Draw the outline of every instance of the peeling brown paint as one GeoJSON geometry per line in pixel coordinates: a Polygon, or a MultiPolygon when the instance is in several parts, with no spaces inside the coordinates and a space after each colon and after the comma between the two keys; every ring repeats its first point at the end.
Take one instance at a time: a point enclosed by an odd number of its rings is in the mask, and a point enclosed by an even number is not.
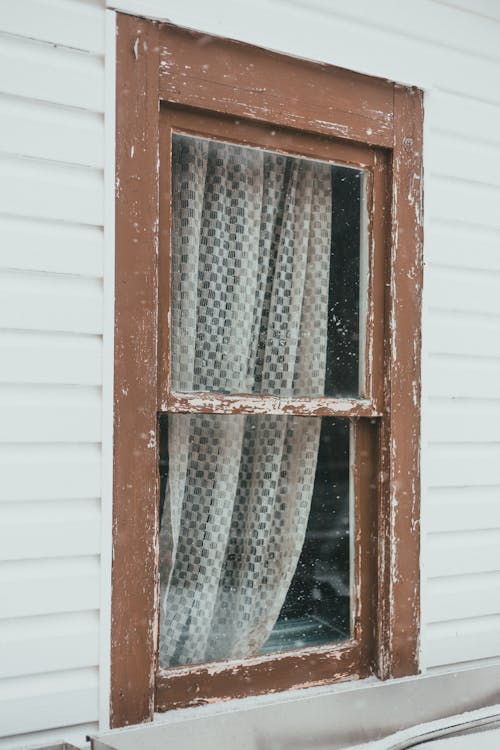
{"type": "Polygon", "coordinates": [[[216,393],[200,393],[191,394],[177,393],[170,393],[161,407],[164,411],[178,413],[252,414],[318,416],[359,417],[374,417],[382,415],[371,401],[362,399],[332,398],[325,397],[309,398],[303,398],[295,397],[287,399],[263,395],[220,395],[216,393]]]}
{"type": "Polygon", "coordinates": [[[244,117],[379,146],[391,147],[393,129],[391,120],[393,96],[391,83],[348,71],[334,66],[299,60],[236,41],[218,38],[163,23],[160,27],[161,40],[160,95],[163,100],[203,109],[244,117]]]}
{"type": "Polygon", "coordinates": [[[155,699],[157,710],[362,677],[374,670],[382,679],[418,671],[419,595],[419,479],[420,316],[422,229],[422,101],[420,92],[330,66],[301,61],[247,45],[118,14],[116,237],[116,305],[113,617],[111,710],[113,727],[152,719],[155,699]],[[242,394],[172,393],[169,377],[169,326],[170,138],[173,127],[187,132],[358,166],[368,173],[369,237],[365,387],[363,399],[279,399],[242,394]],[[355,554],[352,640],[342,644],[223,663],[156,671],[156,646],[158,625],[157,410],[180,412],[301,414],[345,416],[352,420],[354,435],[355,554]]]}
{"type": "Polygon", "coordinates": [[[379,565],[378,672],[382,678],[396,677],[418,673],[419,626],[420,622],[420,474],[420,380],[421,310],[423,251],[422,196],[423,177],[422,166],[423,100],[420,90],[394,85],[394,142],[392,154],[392,191],[390,259],[387,278],[387,308],[389,336],[386,348],[385,407],[382,429],[383,472],[381,505],[379,514],[380,542],[381,549],[379,565]]]}
{"type": "Polygon", "coordinates": [[[118,27],[117,50],[117,127],[116,232],[114,466],[111,678],[111,727],[151,720],[153,714],[158,601],[156,560],[158,532],[156,421],[156,399],[157,277],[155,221],[157,214],[157,160],[158,124],[157,59],[154,55],[156,28],[153,24],[127,16],[122,18],[118,27]]]}
{"type": "Polygon", "coordinates": [[[162,711],[189,706],[200,705],[253,695],[266,694],[302,687],[306,684],[311,687],[329,684],[333,670],[337,682],[353,679],[360,679],[369,675],[368,664],[361,668],[358,659],[354,656],[352,647],[345,647],[341,645],[334,650],[330,648],[316,649],[296,655],[292,653],[274,655],[270,658],[249,659],[237,662],[226,662],[181,669],[160,670],[157,677],[157,688],[156,711],[162,711]]]}

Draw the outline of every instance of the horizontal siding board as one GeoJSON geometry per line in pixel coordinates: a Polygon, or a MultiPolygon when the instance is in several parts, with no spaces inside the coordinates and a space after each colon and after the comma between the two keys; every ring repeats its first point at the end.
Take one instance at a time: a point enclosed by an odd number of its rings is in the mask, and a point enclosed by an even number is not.
{"type": "Polygon", "coordinates": [[[54,332],[50,333],[23,331],[0,331],[0,357],[2,364],[0,371],[0,382],[13,383],[68,384],[97,386],[102,383],[102,340],[100,336],[92,336],[54,332]]]}
{"type": "Polygon", "coordinates": [[[100,333],[102,329],[102,286],[100,282],[79,277],[0,272],[0,327],[8,329],[45,330],[86,333],[100,333]]]}
{"type": "Polygon", "coordinates": [[[426,665],[432,667],[500,656],[500,616],[458,621],[454,623],[432,623],[424,631],[423,651],[426,665]]]}
{"type": "Polygon", "coordinates": [[[19,500],[63,500],[97,498],[101,493],[101,454],[99,446],[85,445],[70,446],[65,444],[39,445],[0,445],[0,475],[2,479],[0,486],[0,500],[12,501],[19,500]]]}
{"type": "Polygon", "coordinates": [[[2,716],[1,731],[5,736],[79,724],[95,721],[98,717],[98,670],[94,667],[77,670],[67,670],[46,675],[33,675],[5,680],[1,684],[0,700],[2,707],[2,716]]]}
{"type": "Polygon", "coordinates": [[[496,444],[465,445],[461,444],[448,445],[432,445],[427,447],[425,474],[427,487],[462,487],[500,486],[500,446],[496,444]]]}
{"type": "Polygon", "coordinates": [[[435,488],[428,489],[423,504],[423,519],[427,533],[466,531],[477,529],[500,529],[500,484],[496,486],[471,486],[467,487],[435,488]]]}
{"type": "MultiPolygon", "coordinates": [[[[425,439],[430,442],[453,443],[480,443],[491,442],[500,444],[500,402],[483,402],[465,401],[457,399],[444,399],[428,402],[425,415],[424,429],[425,439]]],[[[458,359],[451,362],[456,367],[461,367],[463,363],[458,359]]]]}
{"type": "Polygon", "coordinates": [[[9,13],[3,13],[0,22],[0,30],[5,33],[22,36],[60,46],[104,54],[104,10],[97,5],[93,5],[82,0],[23,0],[9,4],[9,13]]]}
{"type": "MultiPolygon", "coordinates": [[[[500,143],[497,148],[490,144],[476,143],[472,134],[461,136],[446,134],[437,133],[432,134],[432,174],[441,176],[452,177],[462,179],[465,174],[468,180],[500,187],[500,143]]],[[[498,118],[500,124],[500,114],[498,118]]]]}
{"type": "Polygon", "coordinates": [[[427,580],[426,610],[427,622],[447,621],[500,614],[500,572],[489,574],[483,573],[473,575],[464,575],[451,578],[447,577],[427,580]]]}
{"type": "Polygon", "coordinates": [[[72,522],[67,520],[57,521],[50,519],[33,521],[28,516],[21,520],[11,520],[0,504],[0,518],[3,522],[0,526],[0,561],[51,558],[60,558],[83,555],[85,556],[99,554],[100,550],[100,521],[99,517],[76,520],[72,522]]]}
{"type": "Polygon", "coordinates": [[[76,668],[97,666],[99,659],[99,619],[97,611],[37,617],[0,621],[0,678],[21,676],[76,668]]]}
{"type": "Polygon", "coordinates": [[[50,160],[92,167],[103,168],[104,162],[103,115],[76,109],[68,109],[55,105],[4,96],[0,96],[0,153],[50,160]]]}
{"type": "Polygon", "coordinates": [[[50,614],[60,612],[71,612],[98,609],[100,604],[99,595],[100,586],[99,577],[99,557],[86,557],[78,558],[67,557],[51,560],[44,559],[0,562],[0,600],[2,604],[0,618],[11,618],[50,614]]]}
{"type": "Polygon", "coordinates": [[[451,221],[462,221],[483,226],[483,227],[496,229],[500,228],[500,214],[498,210],[498,203],[500,199],[500,189],[478,184],[472,181],[467,181],[467,176],[465,172],[462,180],[457,180],[435,176],[432,186],[432,201],[426,201],[426,209],[429,213],[430,218],[451,221]]]}
{"type": "MultiPolygon", "coordinates": [[[[462,532],[430,535],[426,545],[426,575],[430,578],[442,576],[450,576],[465,575],[473,573],[500,571],[500,528],[495,530],[490,529],[473,532],[469,530],[462,532]]],[[[498,604],[500,612],[500,600],[498,604]]]]}
{"type": "Polygon", "coordinates": [[[482,17],[486,19],[490,19],[500,21],[500,8],[497,3],[490,0],[434,0],[434,2],[447,5],[467,12],[467,20],[476,16],[482,17]]]}
{"type": "Polygon", "coordinates": [[[5,35],[0,37],[0,92],[31,99],[51,102],[97,112],[104,112],[104,62],[101,57],[73,51],[57,46],[46,45],[23,38],[5,35]]]}
{"type": "MultiPolygon", "coordinates": [[[[434,130],[430,138],[434,139],[437,130],[446,133],[453,133],[477,141],[482,141],[496,145],[500,145],[500,105],[488,102],[480,101],[474,98],[434,89],[428,102],[428,110],[434,130]]],[[[434,148],[431,141],[430,147],[434,148]]]]}
{"type": "MultiPolygon", "coordinates": [[[[433,268],[426,278],[426,300],[429,308],[445,309],[494,315],[500,318],[500,273],[495,274],[486,271],[471,273],[469,269],[451,269],[433,268]]],[[[498,198],[500,204],[500,192],[498,198]]]]}
{"type": "Polygon", "coordinates": [[[429,222],[429,226],[426,236],[426,257],[428,265],[427,273],[431,273],[434,265],[440,265],[466,269],[471,271],[480,270],[500,272],[499,229],[485,230],[478,226],[468,225],[463,221],[459,223],[449,223],[429,222]]]}
{"type": "MultiPolygon", "coordinates": [[[[500,358],[500,317],[486,319],[482,316],[461,316],[458,321],[455,311],[432,310],[428,315],[427,322],[424,331],[424,343],[428,355],[433,355],[445,357],[448,355],[483,358],[500,358]]],[[[432,376],[433,359],[429,357],[429,377],[432,376]]],[[[458,358],[456,364],[460,364],[458,358]]]]}
{"type": "Polygon", "coordinates": [[[433,43],[439,47],[445,45],[480,56],[485,54],[500,59],[500,51],[497,44],[498,40],[496,27],[479,15],[469,15],[457,18],[457,13],[444,4],[440,5],[431,0],[419,0],[418,4],[399,3],[392,0],[378,0],[376,4],[368,3],[354,3],[347,5],[339,0],[295,0],[295,4],[300,4],[308,8],[320,7],[328,12],[349,18],[363,25],[368,24],[374,28],[378,27],[394,32],[401,38],[411,37],[433,43]],[[453,38],[451,42],[443,37],[443,29],[453,27],[453,38]]]}
{"type": "Polygon", "coordinates": [[[0,205],[3,212],[10,215],[41,219],[58,220],[71,223],[86,224],[99,226],[103,224],[103,181],[101,171],[83,167],[65,165],[38,160],[9,157],[0,157],[0,205]]]}
{"type": "Polygon", "coordinates": [[[103,269],[104,240],[102,227],[79,225],[21,217],[5,216],[0,215],[0,268],[18,270],[49,272],[96,278],[102,277],[103,269]]]}
{"type": "Polygon", "coordinates": [[[500,360],[464,360],[458,363],[450,359],[435,357],[428,363],[432,374],[426,381],[427,395],[453,398],[465,398],[496,399],[500,398],[500,360]]]}
{"type": "Polygon", "coordinates": [[[101,438],[101,398],[100,389],[92,387],[49,387],[28,385],[24,386],[5,386],[0,386],[0,409],[2,413],[0,424],[0,443],[38,443],[42,442],[53,443],[61,442],[76,443],[98,443],[101,438]]]}

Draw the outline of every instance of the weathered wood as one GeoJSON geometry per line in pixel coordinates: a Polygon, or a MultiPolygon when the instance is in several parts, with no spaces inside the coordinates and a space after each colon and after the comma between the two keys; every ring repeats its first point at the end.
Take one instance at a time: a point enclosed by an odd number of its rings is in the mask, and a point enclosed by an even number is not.
{"type": "Polygon", "coordinates": [[[157,492],[158,468],[156,441],[157,409],[173,412],[295,414],[333,415],[353,418],[355,455],[353,463],[355,534],[352,640],[347,643],[232,662],[158,670],[156,706],[161,709],[364,676],[373,668],[382,677],[414,673],[418,667],[419,569],[419,358],[420,354],[422,109],[421,92],[327,66],[316,65],[233,42],[162,26],[158,39],[156,24],[119,15],[117,145],[117,292],[114,561],[113,574],[112,717],[113,726],[152,718],[158,620],[157,492]],[[368,172],[367,324],[364,399],[279,399],[263,396],[172,392],[169,380],[169,345],[170,139],[175,126],[179,131],[357,166],[368,172]],[[157,257],[158,225],[161,255],[157,257]]]}
{"type": "Polygon", "coordinates": [[[160,66],[160,93],[162,100],[239,117],[243,117],[373,145],[391,147],[393,140],[392,105],[392,83],[355,73],[334,66],[303,61],[292,61],[290,57],[249,45],[162,24],[160,28],[161,59],[160,66]]]}
{"type": "Polygon", "coordinates": [[[245,394],[230,395],[207,392],[192,393],[171,393],[165,402],[161,404],[161,411],[176,413],[250,414],[313,416],[362,417],[374,417],[381,416],[381,412],[368,400],[348,398],[311,397],[307,398],[279,398],[274,396],[245,394]]]}
{"type": "Polygon", "coordinates": [[[111,684],[111,725],[115,727],[152,719],[158,614],[157,567],[158,515],[158,465],[156,439],[157,324],[158,116],[158,89],[157,26],[130,16],[120,16],[118,24],[117,53],[117,111],[116,134],[117,162],[116,187],[116,248],[114,471],[111,684]]]}
{"type": "Polygon", "coordinates": [[[236,661],[218,662],[209,665],[159,670],[156,685],[156,710],[161,711],[256,695],[309,686],[323,685],[335,680],[360,679],[369,675],[369,664],[361,665],[359,658],[359,643],[350,643],[304,650],[297,654],[290,652],[236,661]]]}
{"type": "Polygon", "coordinates": [[[379,563],[378,674],[383,678],[415,674],[418,670],[418,649],[420,618],[420,485],[419,471],[420,449],[420,390],[421,314],[423,225],[422,216],[422,150],[423,104],[421,91],[394,86],[395,135],[392,164],[392,225],[389,263],[387,267],[387,312],[385,402],[382,435],[383,467],[383,499],[379,513],[379,530],[380,546],[379,563]]]}

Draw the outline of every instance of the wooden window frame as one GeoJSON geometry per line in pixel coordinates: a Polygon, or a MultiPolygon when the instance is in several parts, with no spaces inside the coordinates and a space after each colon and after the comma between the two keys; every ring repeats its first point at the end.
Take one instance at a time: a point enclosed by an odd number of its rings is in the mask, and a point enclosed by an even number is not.
{"type": "Polygon", "coordinates": [[[374,675],[382,679],[418,673],[419,623],[419,522],[420,324],[422,269],[422,96],[421,91],[327,65],[307,62],[243,44],[117,13],[115,403],[111,679],[111,725],[115,727],[151,720],[155,711],[223,699],[374,675]],[[169,293],[170,191],[170,136],[175,130],[363,167],[370,175],[369,286],[364,398],[281,399],[253,395],[175,394],[170,385],[168,326],[169,293]],[[354,437],[354,497],[356,538],[353,638],[347,642],[231,662],[161,670],[157,664],[159,602],[158,533],[158,412],[310,414],[350,418],[354,437]]]}

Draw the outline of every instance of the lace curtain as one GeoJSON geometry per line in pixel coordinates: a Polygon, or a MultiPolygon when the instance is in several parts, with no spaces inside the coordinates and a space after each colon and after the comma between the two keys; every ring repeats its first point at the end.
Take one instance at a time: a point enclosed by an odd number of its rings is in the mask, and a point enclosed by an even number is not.
{"type": "MultiPolygon", "coordinates": [[[[324,390],[331,232],[331,179],[328,165],[242,147],[183,136],[174,136],[173,151],[172,311],[172,379],[174,390],[272,394],[276,396],[321,395],[324,390]]],[[[169,471],[160,533],[161,589],[160,664],[164,666],[246,656],[258,651],[267,639],[277,619],[298,561],[304,538],[313,489],[321,421],[316,418],[200,414],[168,416],[169,471]]]]}

